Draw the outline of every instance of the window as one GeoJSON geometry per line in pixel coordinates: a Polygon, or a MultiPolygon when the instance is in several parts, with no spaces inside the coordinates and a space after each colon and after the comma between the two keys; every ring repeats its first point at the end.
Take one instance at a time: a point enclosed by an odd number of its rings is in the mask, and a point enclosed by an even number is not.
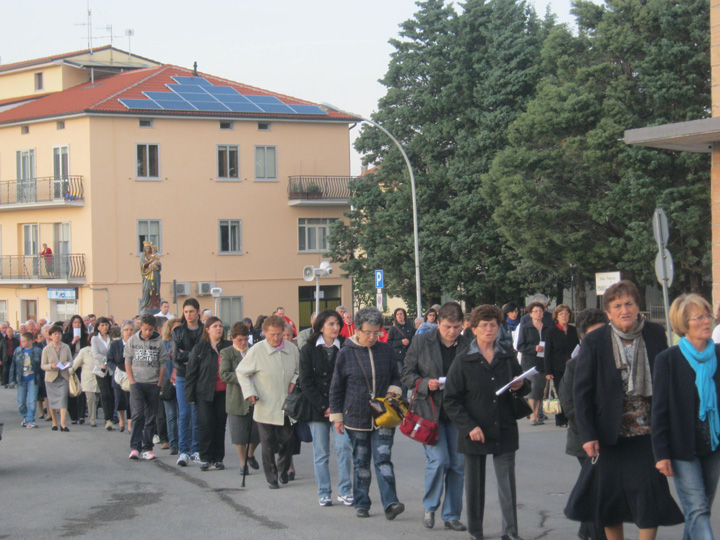
{"type": "Polygon", "coordinates": [[[67,178],[69,174],[69,151],[68,146],[53,147],[53,174],[55,179],[67,178]]]}
{"type": "Polygon", "coordinates": [[[226,130],[230,130],[234,129],[234,122],[228,121],[221,121],[220,124],[220,129],[226,130]]]}
{"type": "Polygon", "coordinates": [[[159,154],[159,149],[157,144],[137,144],[137,178],[159,178],[158,156],[159,154]]]}
{"type": "Polygon", "coordinates": [[[56,124],[56,128],[57,130],[61,130],[65,129],[65,122],[63,121],[57,121],[56,124]]]}
{"type": "Polygon", "coordinates": [[[219,253],[232,253],[237,254],[242,253],[241,240],[241,220],[219,220],[219,253]]]}
{"type": "Polygon", "coordinates": [[[21,134],[28,134],[29,132],[29,126],[27,125],[23,125],[25,126],[21,126],[21,134]]]}
{"type": "Polygon", "coordinates": [[[0,300],[0,322],[7,322],[8,320],[7,305],[7,300],[0,300]]]}
{"type": "Polygon", "coordinates": [[[272,125],[268,122],[258,122],[258,130],[261,131],[269,131],[271,126],[272,125]]]}
{"type": "Polygon", "coordinates": [[[230,326],[236,322],[240,321],[243,317],[243,303],[242,296],[237,296],[233,297],[220,297],[219,300],[220,319],[224,322],[226,326],[230,326]]]}
{"type": "Polygon", "coordinates": [[[20,150],[16,152],[16,163],[17,183],[16,192],[17,202],[29,203],[36,201],[37,189],[35,175],[35,154],[33,149],[28,150],[20,150]]]}
{"type": "Polygon", "coordinates": [[[35,85],[35,90],[43,90],[43,73],[41,72],[39,73],[35,73],[34,77],[35,85]]]}
{"type": "Polygon", "coordinates": [[[139,119],[139,127],[144,128],[154,128],[154,120],[152,119],[139,119]]]}
{"type": "Polygon", "coordinates": [[[218,145],[218,179],[238,179],[238,163],[239,149],[237,145],[218,145]]]}
{"type": "Polygon", "coordinates": [[[70,319],[73,315],[79,314],[78,304],[77,300],[52,300],[50,303],[52,320],[58,321],[70,319]]]}
{"type": "Polygon", "coordinates": [[[314,252],[327,251],[329,248],[328,240],[330,224],[337,220],[337,218],[298,218],[298,233],[299,245],[298,250],[301,252],[314,252]]]}
{"type": "Polygon", "coordinates": [[[255,178],[259,180],[273,180],[277,179],[276,166],[276,146],[255,146],[255,178]]]}
{"type": "Polygon", "coordinates": [[[143,253],[143,246],[145,241],[151,241],[156,247],[157,245],[158,252],[162,253],[161,234],[161,220],[138,220],[137,223],[138,245],[138,253],[143,253]]]}

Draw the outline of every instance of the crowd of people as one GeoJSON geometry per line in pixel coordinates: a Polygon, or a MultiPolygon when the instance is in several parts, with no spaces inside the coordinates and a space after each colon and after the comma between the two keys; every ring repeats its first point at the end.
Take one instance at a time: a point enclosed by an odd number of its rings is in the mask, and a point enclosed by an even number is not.
{"type": "Polygon", "coordinates": [[[329,468],[331,438],[338,471],[336,503],[354,507],[357,518],[370,517],[372,462],[384,515],[390,521],[406,510],[397,493],[392,451],[396,429],[381,422],[375,408],[408,398],[413,415],[434,435],[423,444],[426,460],[422,526],[434,529],[437,511],[446,531],[468,531],[473,540],[483,539],[487,456],[493,458],[502,523],[502,540],[519,540],[515,459],[520,443],[518,420],[528,419],[531,426],[544,426],[543,402],[551,386],[557,391],[562,407],[554,422],[567,436],[566,452],[580,461],[580,472],[565,509],[566,517],[580,522],[580,539],[624,539],[623,523],[634,523],[639,529],[639,540],[654,540],[658,527],[685,523],[684,540],[711,540],[710,512],[720,474],[720,412],[717,405],[720,383],[711,306],[697,294],[682,295],[673,302],[668,318],[680,342],[669,348],[665,329],[640,315],[640,296],[634,283],[624,280],[606,289],[602,309],[585,309],[574,318],[570,307],[561,303],[550,313],[541,294],[522,311],[517,304],[477,306],[467,315],[456,301],[434,306],[412,324],[404,308],[395,309],[388,329],[381,312],[370,306],[351,314],[344,306],[312,314],[311,327],[300,332],[281,306],[270,316],[224,322],[189,297],[176,318],[165,301],[159,314],[145,314],[117,325],[112,317],[76,316],[61,323],[29,321],[17,331],[1,322],[0,357],[5,388],[16,388],[22,425],[32,430],[44,419],[54,431],[70,432],[69,424],[98,425],[98,407],[102,409],[105,430],[129,431],[130,460],[154,460],[156,444],[176,456],[179,468],[196,462],[201,471],[224,470],[226,428],[237,451],[242,475],[261,467],[270,490],[294,480],[293,456],[300,452],[301,442],[312,442],[318,502],[321,507],[333,506],[333,485],[329,468]],[[291,397],[306,400],[307,417],[297,422],[286,413],[291,397]],[[670,493],[668,479],[673,477],[682,511],[670,493]]]}

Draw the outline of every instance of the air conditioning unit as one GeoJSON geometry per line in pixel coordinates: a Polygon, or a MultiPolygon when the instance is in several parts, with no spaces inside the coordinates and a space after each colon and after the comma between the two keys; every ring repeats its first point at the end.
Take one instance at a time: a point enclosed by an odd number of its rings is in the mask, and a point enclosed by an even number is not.
{"type": "Polygon", "coordinates": [[[175,294],[177,294],[177,296],[188,296],[191,294],[190,291],[190,282],[177,282],[175,288],[175,294]]]}
{"type": "Polygon", "coordinates": [[[197,282],[197,296],[204,296],[211,295],[212,290],[215,286],[215,282],[197,282]]]}

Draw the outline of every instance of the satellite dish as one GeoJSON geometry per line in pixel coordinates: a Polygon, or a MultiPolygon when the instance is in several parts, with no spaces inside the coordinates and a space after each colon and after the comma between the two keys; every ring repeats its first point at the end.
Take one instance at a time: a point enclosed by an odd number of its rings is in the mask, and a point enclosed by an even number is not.
{"type": "Polygon", "coordinates": [[[303,272],[303,278],[304,280],[309,282],[314,280],[315,276],[315,270],[313,266],[309,265],[304,267],[303,272]]]}

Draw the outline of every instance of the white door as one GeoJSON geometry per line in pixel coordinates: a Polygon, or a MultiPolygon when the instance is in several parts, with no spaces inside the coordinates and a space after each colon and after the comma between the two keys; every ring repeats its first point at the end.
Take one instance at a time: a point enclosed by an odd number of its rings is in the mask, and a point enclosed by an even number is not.
{"type": "Polygon", "coordinates": [[[17,202],[25,203],[26,202],[35,202],[36,198],[35,179],[35,160],[34,149],[17,151],[16,157],[17,165],[17,202]]]}

